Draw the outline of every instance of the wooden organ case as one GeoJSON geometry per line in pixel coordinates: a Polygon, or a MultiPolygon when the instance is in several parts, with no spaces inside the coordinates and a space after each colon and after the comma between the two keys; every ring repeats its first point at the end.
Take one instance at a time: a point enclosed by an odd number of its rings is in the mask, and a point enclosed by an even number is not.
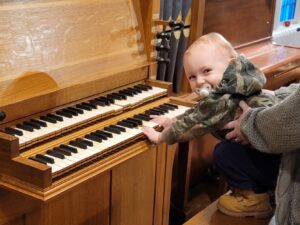
{"type": "Polygon", "coordinates": [[[0,147],[0,224],[13,225],[122,225],[157,225],[168,224],[168,215],[174,146],[160,145],[153,145],[146,140],[140,130],[141,123],[151,125],[147,118],[150,109],[155,112],[162,110],[177,115],[186,108],[168,97],[170,86],[167,82],[152,81],[148,79],[151,75],[151,63],[147,56],[140,2],[136,0],[88,0],[84,1],[32,0],[0,2],[0,88],[1,92],[0,110],[6,113],[6,118],[1,122],[0,147]]]}

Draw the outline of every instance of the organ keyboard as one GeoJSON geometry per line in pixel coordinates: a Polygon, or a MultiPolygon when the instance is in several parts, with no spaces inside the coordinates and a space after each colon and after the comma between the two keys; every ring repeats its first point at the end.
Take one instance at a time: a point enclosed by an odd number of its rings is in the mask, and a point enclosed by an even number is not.
{"type": "Polygon", "coordinates": [[[68,106],[46,114],[43,114],[36,118],[34,117],[17,124],[4,128],[4,132],[15,136],[19,138],[20,147],[31,145],[40,140],[56,135],[61,134],[76,126],[110,115],[114,115],[123,111],[129,107],[131,108],[135,107],[152,99],[167,95],[167,89],[143,84],[139,84],[132,87],[127,87],[116,92],[112,92],[108,94],[98,96],[83,102],[68,106]]]}
{"type": "Polygon", "coordinates": [[[54,141],[60,143],[50,147],[49,149],[49,145],[43,146],[39,148],[39,153],[32,155],[30,151],[27,151],[23,156],[35,161],[45,164],[51,167],[52,171],[52,178],[54,179],[65,171],[75,167],[79,164],[86,163],[96,158],[102,157],[112,149],[116,148],[129,143],[144,136],[141,127],[144,126],[157,127],[156,123],[150,121],[151,119],[149,115],[153,115],[157,113],[171,117],[175,117],[183,113],[189,107],[164,103],[163,104],[153,108],[148,109],[144,112],[135,114],[131,117],[128,117],[110,125],[102,126],[98,124],[93,126],[92,128],[88,128],[87,131],[81,131],[79,135],[73,136],[69,138],[64,137],[62,142],[58,141],[54,141]]]}

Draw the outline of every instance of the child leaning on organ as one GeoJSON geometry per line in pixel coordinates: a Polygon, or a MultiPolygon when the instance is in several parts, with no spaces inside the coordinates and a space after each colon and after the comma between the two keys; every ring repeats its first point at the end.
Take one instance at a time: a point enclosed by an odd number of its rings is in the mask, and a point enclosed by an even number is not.
{"type": "MultiPolygon", "coordinates": [[[[163,132],[158,132],[154,129],[149,127],[144,127],[143,132],[151,141],[157,144],[163,142],[170,144],[177,142],[188,141],[208,133],[212,133],[219,138],[224,139],[226,132],[222,128],[225,124],[237,117],[240,114],[239,103],[242,99],[250,106],[254,108],[259,107],[268,107],[273,105],[279,101],[274,95],[262,91],[266,79],[262,71],[255,66],[244,56],[237,53],[229,42],[221,35],[217,33],[210,33],[199,38],[188,48],[184,55],[184,65],[185,73],[189,82],[191,89],[204,98],[194,107],[185,112],[184,114],[174,119],[171,119],[164,116],[152,116],[153,121],[164,127],[163,132]]],[[[270,215],[271,211],[268,194],[264,193],[257,194],[247,188],[247,198],[249,198],[249,193],[261,201],[263,199],[262,207],[258,211],[264,216],[270,215]]],[[[249,206],[243,211],[243,215],[252,215],[251,213],[247,214],[249,206]]],[[[233,187],[235,190],[246,189],[242,187],[233,187]]],[[[278,165],[274,165],[274,170],[278,170],[278,165]]],[[[266,164],[268,164],[268,157],[266,157],[266,164]]],[[[249,211],[254,211],[250,208],[249,211]]]]}

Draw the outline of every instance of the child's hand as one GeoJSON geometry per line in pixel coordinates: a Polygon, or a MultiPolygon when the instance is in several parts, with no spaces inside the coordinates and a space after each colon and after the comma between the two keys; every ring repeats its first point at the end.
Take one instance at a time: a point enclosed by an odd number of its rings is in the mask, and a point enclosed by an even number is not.
{"type": "Polygon", "coordinates": [[[153,119],[151,121],[156,123],[161,126],[165,128],[167,128],[172,124],[173,120],[173,119],[170,118],[165,116],[151,115],[149,116],[153,119]]]}
{"type": "Polygon", "coordinates": [[[275,95],[275,92],[271,90],[266,89],[262,89],[263,92],[267,94],[275,95]]]}
{"type": "Polygon", "coordinates": [[[143,133],[147,136],[150,141],[156,144],[158,144],[162,142],[161,137],[161,133],[156,131],[155,129],[148,127],[143,127],[142,129],[143,133]]]}

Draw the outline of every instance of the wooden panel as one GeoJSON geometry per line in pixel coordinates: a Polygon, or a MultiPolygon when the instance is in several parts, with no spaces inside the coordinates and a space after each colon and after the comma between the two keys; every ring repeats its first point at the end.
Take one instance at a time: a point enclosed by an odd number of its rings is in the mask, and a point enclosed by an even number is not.
{"type": "MultiPolygon", "coordinates": [[[[120,73],[126,71],[143,67],[148,63],[144,48],[143,32],[140,15],[136,12],[141,8],[135,4],[137,0],[86,0],[62,1],[54,0],[50,1],[36,0],[32,1],[23,0],[19,1],[4,1],[0,6],[0,89],[1,105],[7,105],[13,102],[17,102],[72,86],[94,81],[97,77],[112,81],[108,75],[120,73]]],[[[41,103],[45,106],[58,100],[66,94],[53,96],[51,103],[49,99],[34,104],[38,105],[41,103]]],[[[81,96],[76,90],[72,92],[76,97],[81,96]]],[[[137,79],[143,79],[141,74],[137,79]]],[[[118,82],[119,87],[122,80],[118,82]]]]}
{"type": "Polygon", "coordinates": [[[25,218],[21,217],[19,218],[18,218],[4,225],[25,225],[24,219],[25,218]]]}
{"type": "Polygon", "coordinates": [[[83,225],[81,224],[90,225],[109,225],[109,218],[110,178],[110,173],[106,172],[86,182],[67,192],[58,198],[44,204],[41,208],[26,215],[26,225],[75,225],[83,225]]]}
{"type": "Polygon", "coordinates": [[[164,194],[165,182],[166,176],[165,178],[166,160],[166,144],[162,144],[157,146],[157,153],[156,174],[156,187],[155,194],[156,198],[154,210],[154,225],[161,225],[163,224],[162,220],[163,218],[164,204],[164,194]]]}
{"type": "Polygon", "coordinates": [[[204,27],[204,33],[214,32],[218,32],[222,34],[226,38],[235,46],[259,40],[270,36],[271,34],[272,26],[273,10],[275,2],[274,0],[258,0],[254,1],[244,0],[229,0],[225,1],[221,0],[210,0],[206,2],[205,10],[204,27]]]}
{"type": "Polygon", "coordinates": [[[0,225],[23,225],[24,223],[24,214],[25,214],[40,206],[40,202],[24,196],[16,193],[7,191],[2,189],[0,189],[0,225]]]}
{"type": "Polygon", "coordinates": [[[112,200],[111,213],[111,225],[152,225],[153,223],[153,218],[155,187],[155,177],[156,151],[148,151],[124,163],[112,170],[112,194],[111,198],[112,200]]]}
{"type": "Polygon", "coordinates": [[[165,178],[164,197],[163,217],[163,221],[162,225],[168,225],[169,223],[170,202],[170,196],[172,184],[172,180],[171,179],[172,177],[173,165],[175,153],[176,150],[178,145],[176,144],[172,145],[168,145],[166,151],[166,163],[165,178]]]}
{"type": "MultiPolygon", "coordinates": [[[[75,79],[77,70],[70,74],[63,74],[59,72],[58,68],[68,67],[79,64],[88,65],[87,61],[97,63],[100,70],[110,70],[114,66],[137,63],[139,52],[139,38],[136,34],[136,28],[139,26],[132,2],[129,0],[103,0],[99,1],[93,0],[82,1],[78,0],[72,1],[61,1],[55,0],[46,2],[41,0],[29,1],[24,0],[15,2],[1,4],[0,25],[1,36],[0,74],[2,79],[7,79],[7,76],[18,76],[26,71],[55,71],[52,78],[62,81],[75,79]]],[[[98,72],[96,70],[89,72],[98,72]]]]}
{"type": "Polygon", "coordinates": [[[212,156],[215,145],[220,141],[210,134],[207,134],[203,136],[190,142],[191,160],[190,177],[190,181],[189,185],[192,186],[198,183],[200,174],[204,174],[202,173],[211,165],[213,160],[212,156]]]}

